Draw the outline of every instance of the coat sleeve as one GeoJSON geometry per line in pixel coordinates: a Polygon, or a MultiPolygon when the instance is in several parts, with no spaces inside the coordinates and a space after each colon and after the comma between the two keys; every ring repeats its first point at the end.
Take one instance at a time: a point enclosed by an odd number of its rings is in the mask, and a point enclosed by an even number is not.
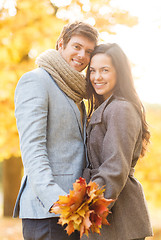
{"type": "Polygon", "coordinates": [[[58,192],[62,195],[66,194],[53,180],[52,169],[51,169],[46,146],[47,140],[47,125],[48,105],[48,101],[47,80],[37,74],[29,72],[23,75],[18,84],[16,88],[15,95],[15,113],[20,140],[20,145],[22,157],[25,173],[30,184],[31,185],[36,197],[41,203],[45,210],[45,212],[48,212],[53,203],[58,200],[58,192]]]}
{"type": "Polygon", "coordinates": [[[104,116],[104,120],[106,127],[106,131],[103,142],[102,149],[102,156],[101,154],[102,163],[99,168],[97,173],[92,177],[92,180],[97,182],[101,186],[106,185],[105,197],[108,198],[117,199],[120,193],[124,187],[128,178],[131,167],[135,146],[141,129],[141,123],[140,118],[133,106],[129,103],[125,101],[119,101],[121,102],[112,104],[105,109],[104,116]]]}

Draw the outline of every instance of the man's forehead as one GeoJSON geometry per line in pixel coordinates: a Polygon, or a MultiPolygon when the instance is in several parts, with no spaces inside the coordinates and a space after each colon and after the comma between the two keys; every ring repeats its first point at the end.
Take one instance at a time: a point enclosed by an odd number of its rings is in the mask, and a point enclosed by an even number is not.
{"type": "Polygon", "coordinates": [[[85,36],[75,35],[76,36],[72,36],[69,42],[71,42],[71,44],[77,44],[84,47],[85,46],[91,50],[93,51],[95,46],[95,42],[93,41],[89,38],[85,36]]]}

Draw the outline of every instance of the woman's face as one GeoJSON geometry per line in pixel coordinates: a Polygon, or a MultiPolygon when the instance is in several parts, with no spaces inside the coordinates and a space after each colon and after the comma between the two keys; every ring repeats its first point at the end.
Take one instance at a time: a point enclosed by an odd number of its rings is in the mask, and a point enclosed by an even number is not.
{"type": "Polygon", "coordinates": [[[95,55],[94,55],[91,60],[90,69],[90,80],[93,87],[96,93],[103,96],[104,100],[108,99],[112,94],[115,86],[116,84],[116,72],[114,67],[112,64],[111,57],[110,57],[105,54],[100,53],[95,55]]]}

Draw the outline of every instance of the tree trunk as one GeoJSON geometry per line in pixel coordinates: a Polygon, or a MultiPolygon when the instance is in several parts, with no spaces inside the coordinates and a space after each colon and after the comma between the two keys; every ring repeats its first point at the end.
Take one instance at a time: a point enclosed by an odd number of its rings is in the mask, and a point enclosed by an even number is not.
{"type": "Polygon", "coordinates": [[[12,216],[13,212],[14,206],[19,189],[22,176],[22,163],[21,158],[12,157],[9,159],[7,159],[3,161],[3,179],[2,177],[3,183],[3,215],[6,216],[12,216]]]}

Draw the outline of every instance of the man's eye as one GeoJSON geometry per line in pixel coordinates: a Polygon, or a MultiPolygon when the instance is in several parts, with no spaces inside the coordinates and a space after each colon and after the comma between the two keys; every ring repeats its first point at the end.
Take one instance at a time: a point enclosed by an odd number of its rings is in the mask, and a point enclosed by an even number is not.
{"type": "Polygon", "coordinates": [[[91,55],[92,52],[91,51],[87,51],[87,54],[90,55],[91,55]]]}
{"type": "Polygon", "coordinates": [[[74,45],[75,50],[76,49],[79,49],[79,46],[78,45],[74,45]]]}

